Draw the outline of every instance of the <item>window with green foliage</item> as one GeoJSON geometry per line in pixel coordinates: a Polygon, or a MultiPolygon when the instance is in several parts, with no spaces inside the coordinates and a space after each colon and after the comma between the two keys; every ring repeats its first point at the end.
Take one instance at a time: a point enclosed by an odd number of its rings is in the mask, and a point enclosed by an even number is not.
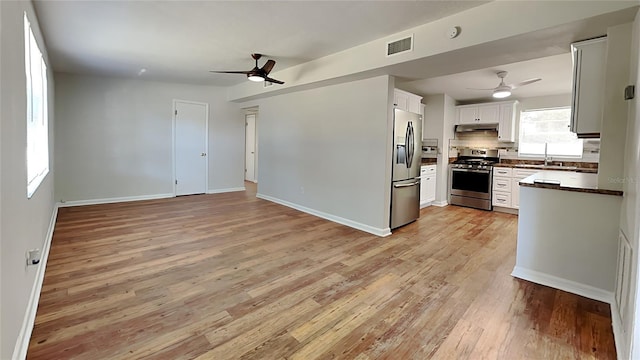
{"type": "Polygon", "coordinates": [[[562,108],[540,109],[527,110],[520,113],[519,151],[519,155],[526,156],[545,156],[545,146],[547,156],[556,157],[582,157],[583,151],[583,143],[582,139],[578,139],[575,133],[570,132],[569,128],[571,115],[571,110],[568,106],[562,108]]]}

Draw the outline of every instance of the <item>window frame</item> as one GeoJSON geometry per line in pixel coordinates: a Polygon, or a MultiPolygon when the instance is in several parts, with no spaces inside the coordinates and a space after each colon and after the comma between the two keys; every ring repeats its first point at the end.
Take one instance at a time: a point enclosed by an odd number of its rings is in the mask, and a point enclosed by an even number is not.
{"type": "Polygon", "coordinates": [[[31,199],[48,174],[50,170],[49,137],[49,110],[48,67],[41,47],[36,37],[28,15],[25,11],[23,15],[24,25],[25,86],[26,104],[25,114],[26,136],[25,162],[27,199],[31,199]],[[39,101],[39,109],[35,104],[39,101]],[[34,79],[39,76],[38,80],[34,79]]]}
{"type": "MultiPolygon", "coordinates": [[[[529,109],[521,110],[519,115],[518,138],[518,157],[523,158],[533,158],[537,159],[540,158],[544,159],[545,155],[544,153],[525,153],[521,152],[524,127],[522,125],[522,118],[524,113],[529,112],[543,111],[554,110],[571,110],[571,106],[560,106],[537,108],[533,108],[529,109]]],[[[557,159],[576,160],[580,160],[584,158],[584,142],[582,142],[581,151],[580,155],[558,154],[547,153],[547,157],[557,159]]],[[[571,121],[571,114],[569,114],[569,121],[571,121]]],[[[583,139],[579,139],[577,140],[583,141],[583,139]]]]}

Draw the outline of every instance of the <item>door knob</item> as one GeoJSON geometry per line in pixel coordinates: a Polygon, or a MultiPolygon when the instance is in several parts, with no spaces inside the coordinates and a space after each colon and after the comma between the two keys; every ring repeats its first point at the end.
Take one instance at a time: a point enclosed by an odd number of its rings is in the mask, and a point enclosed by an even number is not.
{"type": "Polygon", "coordinates": [[[201,155],[202,157],[206,156],[206,153],[202,152],[204,153],[201,153],[201,155]]]}

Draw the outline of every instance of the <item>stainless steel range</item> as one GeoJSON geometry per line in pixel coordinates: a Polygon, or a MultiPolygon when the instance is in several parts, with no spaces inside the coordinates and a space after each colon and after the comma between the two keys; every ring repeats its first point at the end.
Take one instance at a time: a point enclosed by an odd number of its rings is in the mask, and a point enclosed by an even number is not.
{"type": "Polygon", "coordinates": [[[487,210],[492,210],[492,178],[493,164],[499,161],[497,149],[464,149],[459,154],[458,159],[450,165],[450,174],[449,178],[450,192],[449,204],[458,205],[487,210]]]}

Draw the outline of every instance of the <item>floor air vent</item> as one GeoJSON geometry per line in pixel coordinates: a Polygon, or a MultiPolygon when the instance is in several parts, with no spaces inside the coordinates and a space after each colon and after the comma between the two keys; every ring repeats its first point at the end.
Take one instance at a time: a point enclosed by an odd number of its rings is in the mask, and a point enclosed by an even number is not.
{"type": "Polygon", "coordinates": [[[413,35],[407,37],[387,43],[386,56],[390,56],[409,51],[412,51],[413,45],[413,35]]]}

